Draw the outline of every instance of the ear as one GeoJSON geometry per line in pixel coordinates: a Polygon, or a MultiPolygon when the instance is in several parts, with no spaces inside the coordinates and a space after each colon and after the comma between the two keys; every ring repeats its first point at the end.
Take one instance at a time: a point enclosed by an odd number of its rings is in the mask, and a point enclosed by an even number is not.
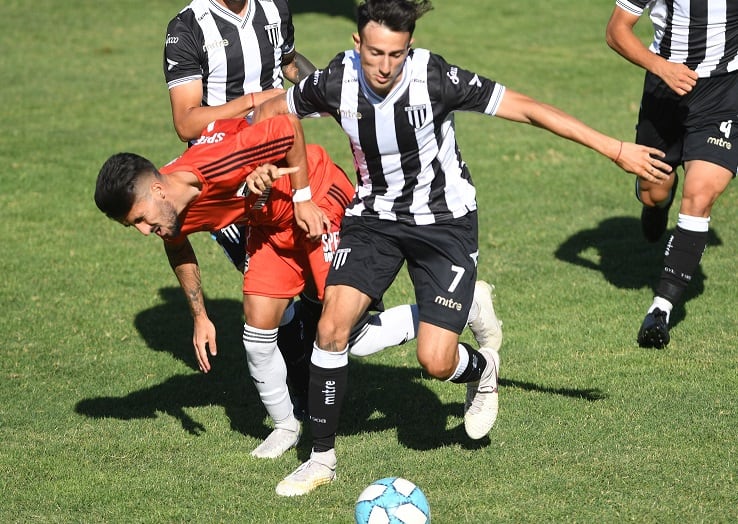
{"type": "Polygon", "coordinates": [[[152,196],[151,197],[165,199],[164,187],[160,180],[154,179],[150,186],[150,192],[152,196]]]}
{"type": "Polygon", "coordinates": [[[408,50],[413,47],[414,42],[414,38],[411,38],[408,44],[408,50]]]}
{"type": "Polygon", "coordinates": [[[354,44],[355,49],[358,53],[361,42],[361,39],[359,34],[357,33],[353,33],[352,37],[354,44]]]}

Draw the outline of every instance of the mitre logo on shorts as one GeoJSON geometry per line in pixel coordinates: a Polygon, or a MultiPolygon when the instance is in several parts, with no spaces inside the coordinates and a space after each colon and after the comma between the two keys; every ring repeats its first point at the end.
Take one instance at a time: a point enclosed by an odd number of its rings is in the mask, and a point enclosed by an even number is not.
{"type": "Polygon", "coordinates": [[[443,297],[439,295],[435,297],[434,302],[439,305],[458,311],[461,311],[462,307],[462,304],[450,298],[443,297]]]}
{"type": "Polygon", "coordinates": [[[333,260],[332,265],[335,270],[340,269],[345,263],[351,251],[351,248],[343,248],[337,249],[333,256],[333,260]]]}
{"type": "Polygon", "coordinates": [[[404,107],[409,123],[416,129],[420,129],[425,123],[428,114],[428,110],[426,105],[415,105],[411,106],[404,107]]]}
{"type": "Polygon", "coordinates": [[[730,138],[732,127],[732,120],[730,120],[721,122],[719,129],[725,138],[721,137],[711,137],[707,138],[707,143],[728,150],[732,150],[732,142],[729,140],[730,138]]]}

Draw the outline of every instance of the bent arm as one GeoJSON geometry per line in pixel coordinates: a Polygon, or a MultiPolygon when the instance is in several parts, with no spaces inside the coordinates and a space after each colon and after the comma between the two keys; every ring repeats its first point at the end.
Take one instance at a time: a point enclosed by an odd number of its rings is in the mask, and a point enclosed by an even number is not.
{"type": "Polygon", "coordinates": [[[640,17],[616,6],[608,22],[606,30],[606,40],[608,45],[621,56],[632,63],[658,76],[675,92],[680,95],[690,92],[696,83],[697,73],[693,71],[683,64],[670,62],[662,57],[652,52],[646,47],[635,33],[633,29],[640,17]]]}
{"type": "Polygon", "coordinates": [[[274,89],[262,92],[248,93],[219,106],[201,106],[203,91],[202,79],[193,81],[174,87],[169,90],[173,121],[176,132],[182,141],[197,139],[205,127],[214,120],[232,118],[244,117],[258,105],[272,97],[282,93],[283,89],[274,89]]]}

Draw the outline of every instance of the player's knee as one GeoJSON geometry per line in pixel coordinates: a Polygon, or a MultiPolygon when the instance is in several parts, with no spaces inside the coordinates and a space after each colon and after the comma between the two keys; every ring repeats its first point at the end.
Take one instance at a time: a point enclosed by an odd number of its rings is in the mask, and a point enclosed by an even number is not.
{"type": "Polygon", "coordinates": [[[333,348],[337,350],[341,350],[347,346],[351,330],[351,325],[345,326],[338,323],[328,317],[324,316],[319,320],[316,339],[319,347],[324,349],[333,348]]]}
{"type": "Polygon", "coordinates": [[[455,364],[452,358],[447,358],[446,355],[439,352],[430,353],[419,351],[417,357],[420,364],[428,374],[435,378],[444,380],[451,376],[455,370],[455,364]]]}

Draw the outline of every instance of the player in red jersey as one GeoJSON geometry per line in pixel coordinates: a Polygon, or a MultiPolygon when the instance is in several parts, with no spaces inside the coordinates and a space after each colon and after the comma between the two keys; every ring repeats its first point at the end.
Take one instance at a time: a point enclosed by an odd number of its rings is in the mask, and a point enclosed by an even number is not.
{"type": "MultiPolygon", "coordinates": [[[[337,245],[340,222],[354,189],[344,172],[331,161],[324,149],[315,145],[305,146],[300,122],[290,115],[268,120],[253,126],[243,119],[215,121],[208,126],[196,143],[175,160],[158,170],[148,160],[131,153],[120,153],[109,158],[99,172],[95,196],[96,204],[107,216],[146,235],[155,234],[161,237],[170,263],[187,297],[194,320],[193,342],[200,370],[210,371],[209,355],[217,355],[215,328],[205,310],[199,268],[188,235],[200,231],[214,231],[231,223],[248,224],[250,233],[246,246],[249,262],[243,281],[245,322],[243,336],[250,372],[264,405],[275,424],[275,430],[251,453],[256,457],[275,458],[296,444],[300,435],[300,425],[294,414],[287,387],[285,363],[277,348],[277,330],[284,311],[292,298],[301,292],[307,281],[313,281],[321,299],[327,274],[337,245]]],[[[357,354],[369,354],[383,347],[398,344],[415,336],[414,320],[410,306],[400,306],[382,314],[392,313],[395,322],[379,322],[370,327],[382,331],[381,336],[363,336],[364,346],[357,354]]]]}

